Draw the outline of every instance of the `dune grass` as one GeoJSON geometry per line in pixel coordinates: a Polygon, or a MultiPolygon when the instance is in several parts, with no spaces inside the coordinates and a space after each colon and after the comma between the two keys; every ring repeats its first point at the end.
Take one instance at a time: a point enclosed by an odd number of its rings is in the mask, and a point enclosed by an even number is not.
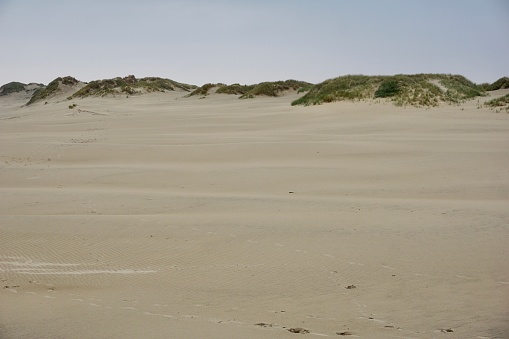
{"type": "Polygon", "coordinates": [[[97,96],[104,96],[113,92],[115,88],[119,87],[124,90],[130,91],[130,86],[124,81],[120,78],[114,79],[96,80],[92,81],[71,96],[70,98],[80,97],[97,96]]]}
{"type": "Polygon", "coordinates": [[[312,87],[307,94],[291,103],[293,105],[315,105],[330,102],[346,100],[360,100],[382,98],[386,98],[398,106],[435,107],[442,103],[458,103],[475,97],[485,95],[483,90],[467,79],[458,75],[432,74],[425,74],[405,75],[401,74],[392,76],[381,76],[349,75],[327,80],[312,87]]]}
{"type": "Polygon", "coordinates": [[[293,102],[292,105],[313,105],[342,100],[352,100],[373,97],[375,89],[382,81],[384,77],[375,76],[353,75],[348,75],[341,77],[327,80],[312,87],[307,94],[293,102]]]}
{"type": "Polygon", "coordinates": [[[237,83],[228,85],[221,83],[214,84],[210,83],[207,83],[189,94],[187,97],[199,95],[200,96],[207,96],[212,88],[217,88],[215,93],[220,94],[238,95],[242,95],[253,89],[256,85],[241,85],[237,83]]]}
{"type": "MultiPolygon", "coordinates": [[[[461,75],[437,74],[415,74],[411,75],[399,74],[391,76],[348,75],[330,79],[315,85],[306,82],[294,80],[267,82],[251,85],[208,83],[200,87],[177,82],[172,80],[156,77],[149,77],[138,79],[133,75],[108,79],[92,81],[69,97],[71,99],[78,97],[101,96],[123,94],[130,95],[149,92],[184,91],[189,92],[188,97],[196,95],[205,96],[209,94],[212,88],[216,88],[216,93],[239,95],[239,99],[247,99],[259,96],[277,97],[288,91],[293,90],[299,93],[306,93],[302,97],[292,102],[292,105],[313,105],[336,101],[348,100],[353,101],[360,100],[383,99],[388,100],[399,106],[435,107],[444,103],[451,104],[457,104],[476,97],[486,95],[485,90],[493,90],[503,88],[509,88],[509,78],[504,77],[491,84],[476,85],[461,75]]],[[[76,79],[70,77],[56,78],[46,86],[35,90],[28,104],[43,100],[57,93],[62,85],[73,86],[79,83],[76,79]]],[[[4,95],[12,92],[24,90],[25,84],[13,82],[1,87],[0,95],[4,95]]]]}
{"type": "Polygon", "coordinates": [[[243,99],[253,98],[259,96],[266,96],[275,97],[279,96],[284,92],[290,90],[298,90],[304,87],[309,86],[312,84],[303,81],[299,81],[291,79],[285,81],[267,82],[263,82],[256,85],[251,89],[246,92],[238,98],[243,99]]]}
{"type": "Polygon", "coordinates": [[[155,92],[174,91],[180,89],[188,92],[196,88],[196,86],[182,83],[167,79],[156,77],[145,77],[137,80],[133,85],[138,88],[144,88],[149,91],[155,92]]]}
{"type": "Polygon", "coordinates": [[[174,91],[178,89],[188,92],[197,87],[195,86],[181,83],[168,79],[156,77],[148,77],[137,79],[134,75],[130,75],[123,78],[119,77],[111,79],[96,80],[89,83],[84,87],[72,95],[70,99],[78,97],[85,98],[83,97],[98,96],[102,97],[107,95],[126,94],[130,95],[138,93],[143,89],[147,92],[157,92],[174,91]]]}
{"type": "Polygon", "coordinates": [[[383,81],[375,92],[374,95],[375,98],[383,98],[392,97],[400,93],[402,91],[398,82],[394,80],[385,80],[387,81],[383,81]]]}
{"type": "Polygon", "coordinates": [[[33,104],[34,103],[45,99],[55,94],[61,90],[61,85],[70,86],[78,85],[79,81],[72,77],[67,76],[65,77],[59,77],[50,82],[47,86],[37,89],[33,94],[27,105],[33,104]]]}
{"type": "Polygon", "coordinates": [[[197,96],[204,96],[208,95],[210,90],[215,87],[219,87],[224,86],[226,85],[220,83],[216,84],[211,83],[207,83],[197,88],[186,96],[186,97],[197,96]]]}
{"type": "Polygon", "coordinates": [[[240,99],[254,98],[258,96],[267,96],[276,97],[280,95],[285,91],[290,90],[298,90],[304,88],[307,90],[312,87],[312,84],[305,82],[294,80],[287,80],[285,81],[267,82],[251,85],[241,85],[237,83],[229,85],[227,85],[220,83],[216,84],[208,83],[198,88],[187,96],[188,97],[197,95],[204,96],[208,95],[210,90],[215,87],[217,88],[215,93],[220,94],[240,95],[240,99]]]}
{"type": "Polygon", "coordinates": [[[297,90],[297,93],[301,93],[310,91],[313,87],[314,85],[310,83],[308,83],[304,85],[297,90]]]}
{"type": "Polygon", "coordinates": [[[487,83],[485,83],[480,85],[481,88],[486,91],[492,91],[501,89],[505,89],[509,88],[509,77],[503,77],[491,84],[487,83]]]}
{"type": "Polygon", "coordinates": [[[241,85],[237,83],[234,84],[221,86],[217,89],[216,93],[221,94],[242,95],[243,95],[253,89],[256,85],[241,85]]]}
{"type": "Polygon", "coordinates": [[[18,82],[10,82],[0,87],[0,96],[6,95],[19,92],[26,90],[25,89],[26,84],[25,84],[18,82]]]}
{"type": "Polygon", "coordinates": [[[484,105],[489,108],[494,109],[498,112],[500,111],[498,110],[504,110],[509,113],[509,94],[507,94],[503,96],[498,98],[487,101],[484,105]]]}

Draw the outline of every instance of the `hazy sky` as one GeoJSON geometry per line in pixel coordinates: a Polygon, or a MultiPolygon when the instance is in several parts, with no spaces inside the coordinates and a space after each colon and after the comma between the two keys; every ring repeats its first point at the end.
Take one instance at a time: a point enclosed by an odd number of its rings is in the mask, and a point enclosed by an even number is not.
{"type": "Polygon", "coordinates": [[[132,74],[138,77],[158,76],[196,85],[212,82],[251,84],[263,81],[293,79],[319,82],[332,77],[349,74],[446,73],[462,74],[474,82],[492,82],[503,76],[509,76],[509,0],[503,0],[301,0],[210,0],[206,1],[150,0],[139,1],[51,0],[0,0],[0,85],[11,81],[47,83],[57,77],[71,75],[82,81],[88,81],[132,74]]]}

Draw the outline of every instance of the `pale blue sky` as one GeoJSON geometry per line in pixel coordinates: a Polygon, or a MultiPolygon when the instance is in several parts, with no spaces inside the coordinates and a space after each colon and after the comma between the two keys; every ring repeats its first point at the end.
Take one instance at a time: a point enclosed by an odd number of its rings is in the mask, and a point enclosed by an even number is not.
{"type": "Polygon", "coordinates": [[[83,81],[133,74],[138,77],[159,76],[182,82],[201,85],[207,82],[215,82],[248,84],[272,80],[298,79],[316,83],[332,77],[348,74],[446,73],[462,74],[474,82],[492,82],[509,73],[509,0],[350,0],[268,0],[246,1],[237,0],[179,1],[147,0],[143,1],[0,0],[0,85],[12,81],[47,83],[57,77],[71,75],[83,81]]]}

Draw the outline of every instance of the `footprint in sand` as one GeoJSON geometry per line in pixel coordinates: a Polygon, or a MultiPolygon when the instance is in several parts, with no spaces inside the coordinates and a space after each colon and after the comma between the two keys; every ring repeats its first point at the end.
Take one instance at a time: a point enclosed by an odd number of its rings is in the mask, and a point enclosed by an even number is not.
{"type": "Polygon", "coordinates": [[[341,332],[336,332],[337,335],[344,336],[349,336],[353,335],[353,333],[349,331],[345,331],[341,332]]]}
{"type": "Polygon", "coordinates": [[[310,331],[306,329],[298,327],[299,328],[292,328],[288,329],[289,332],[294,333],[301,334],[305,334],[310,333],[310,331]]]}
{"type": "Polygon", "coordinates": [[[272,327],[275,325],[270,323],[265,323],[261,322],[261,323],[254,324],[255,326],[266,327],[272,327]]]}

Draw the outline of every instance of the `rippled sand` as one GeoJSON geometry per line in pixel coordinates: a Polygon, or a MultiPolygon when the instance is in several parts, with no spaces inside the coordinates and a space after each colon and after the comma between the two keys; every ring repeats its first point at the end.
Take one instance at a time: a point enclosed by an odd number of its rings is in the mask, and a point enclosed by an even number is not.
{"type": "Polygon", "coordinates": [[[179,92],[127,98],[76,99],[77,108],[70,109],[68,100],[22,108],[14,98],[0,103],[0,327],[1,338],[288,338],[304,334],[336,337],[349,334],[364,338],[509,338],[509,115],[476,108],[477,102],[431,109],[399,108],[387,103],[343,102],[311,107],[291,107],[289,103],[296,95],[248,100],[222,95],[184,99],[179,92]]]}

